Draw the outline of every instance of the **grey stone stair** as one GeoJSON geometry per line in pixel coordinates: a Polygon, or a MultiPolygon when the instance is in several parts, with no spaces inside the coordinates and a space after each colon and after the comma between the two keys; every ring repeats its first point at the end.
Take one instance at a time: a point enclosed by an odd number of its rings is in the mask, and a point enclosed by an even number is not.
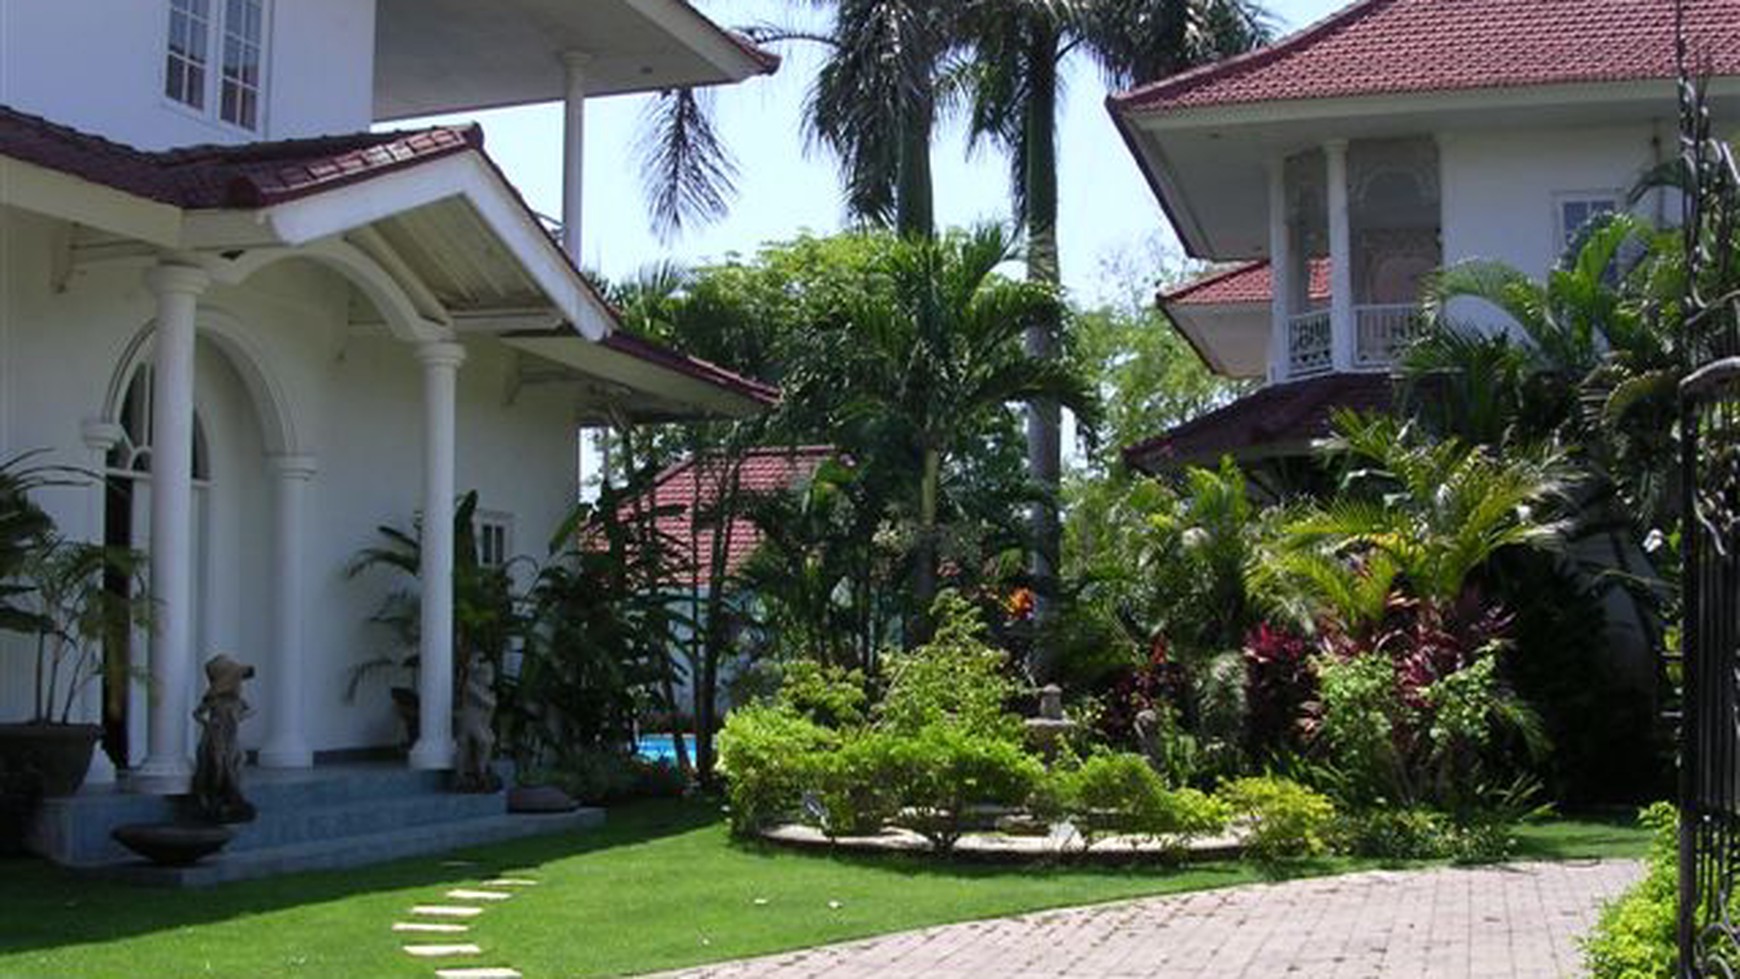
{"type": "Polygon", "coordinates": [[[605,813],[597,809],[582,809],[571,813],[538,815],[498,815],[445,823],[434,823],[385,832],[247,850],[228,850],[187,869],[156,867],[136,860],[79,868],[80,872],[99,878],[165,887],[200,887],[285,873],[348,868],[538,835],[589,830],[602,825],[605,813]]]}
{"type": "MultiPolygon", "coordinates": [[[[589,828],[603,822],[603,813],[595,809],[551,816],[508,815],[505,792],[483,795],[450,792],[450,776],[382,764],[283,772],[248,770],[243,789],[259,813],[253,822],[231,826],[236,835],[224,852],[191,868],[174,870],[149,866],[112,840],[109,831],[122,824],[181,821],[193,818],[188,800],[93,789],[65,799],[45,800],[26,841],[34,851],[56,862],[105,877],[176,886],[199,886],[293,871],[347,867],[542,833],[589,828]]],[[[511,779],[511,771],[503,765],[504,780],[511,779]]]]}

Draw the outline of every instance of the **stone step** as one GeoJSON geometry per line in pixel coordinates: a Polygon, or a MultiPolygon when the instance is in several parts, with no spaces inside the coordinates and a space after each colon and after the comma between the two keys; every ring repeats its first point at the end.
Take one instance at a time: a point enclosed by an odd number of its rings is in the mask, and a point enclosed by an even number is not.
{"type": "Polygon", "coordinates": [[[531,815],[498,815],[453,822],[412,826],[379,833],[248,850],[226,851],[188,868],[160,868],[135,860],[78,868],[80,872],[98,877],[150,885],[196,887],[300,871],[342,869],[537,835],[584,831],[598,827],[605,820],[602,809],[581,809],[571,813],[531,815]]]}
{"type": "Polygon", "coordinates": [[[476,795],[428,791],[396,798],[382,798],[354,801],[339,805],[295,803],[261,808],[255,822],[232,826],[237,836],[227,849],[235,851],[269,848],[322,840],[373,835],[396,828],[455,822],[506,814],[506,794],[476,795]]]}

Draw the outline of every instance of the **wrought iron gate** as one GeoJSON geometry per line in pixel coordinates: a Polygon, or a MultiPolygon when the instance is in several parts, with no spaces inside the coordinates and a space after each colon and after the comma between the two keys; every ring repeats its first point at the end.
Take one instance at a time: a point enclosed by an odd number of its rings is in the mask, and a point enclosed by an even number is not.
{"type": "Polygon", "coordinates": [[[1682,979],[1740,976],[1740,924],[1734,917],[1740,873],[1740,170],[1732,147],[1713,134],[1703,86],[1691,81],[1684,7],[1678,3],[1681,147],[1676,186],[1681,190],[1684,273],[1678,342],[1681,363],[1693,369],[1680,384],[1680,520],[1683,563],[1682,587],[1678,972],[1682,979]]]}
{"type": "Polygon", "coordinates": [[[1714,362],[1687,377],[1681,386],[1681,440],[1685,510],[1682,660],[1680,875],[1679,945],[1682,977],[1735,976],[1740,966],[1740,927],[1731,917],[1740,862],[1740,356],[1714,362]]]}

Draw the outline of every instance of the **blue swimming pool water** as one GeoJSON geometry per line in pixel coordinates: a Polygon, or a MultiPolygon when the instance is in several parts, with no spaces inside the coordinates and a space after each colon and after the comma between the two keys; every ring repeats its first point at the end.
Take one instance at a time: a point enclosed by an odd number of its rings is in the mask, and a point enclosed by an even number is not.
{"type": "MultiPolygon", "coordinates": [[[[674,735],[668,734],[644,734],[639,737],[636,753],[641,757],[651,761],[675,765],[677,756],[674,735]]],[[[694,748],[693,735],[684,734],[684,743],[692,759],[694,748]]]]}

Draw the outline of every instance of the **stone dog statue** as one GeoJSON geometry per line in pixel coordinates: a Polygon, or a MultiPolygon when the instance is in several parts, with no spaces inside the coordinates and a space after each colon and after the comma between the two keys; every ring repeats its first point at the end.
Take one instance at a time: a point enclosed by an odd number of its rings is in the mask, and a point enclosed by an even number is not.
{"type": "Polygon", "coordinates": [[[255,668],[219,653],[204,664],[209,687],[192,715],[201,728],[192,787],[195,804],[204,818],[219,823],[249,822],[255,819],[256,809],[241,793],[241,771],[246,759],[239,740],[239,726],[253,712],[241,695],[243,682],[255,675],[255,668]]]}
{"type": "Polygon", "coordinates": [[[493,722],[496,706],[494,667],[485,659],[479,656],[474,658],[468,670],[460,704],[455,713],[455,732],[458,750],[455,784],[456,791],[482,794],[493,793],[501,788],[501,780],[493,768],[495,737],[493,731],[493,722]]]}

